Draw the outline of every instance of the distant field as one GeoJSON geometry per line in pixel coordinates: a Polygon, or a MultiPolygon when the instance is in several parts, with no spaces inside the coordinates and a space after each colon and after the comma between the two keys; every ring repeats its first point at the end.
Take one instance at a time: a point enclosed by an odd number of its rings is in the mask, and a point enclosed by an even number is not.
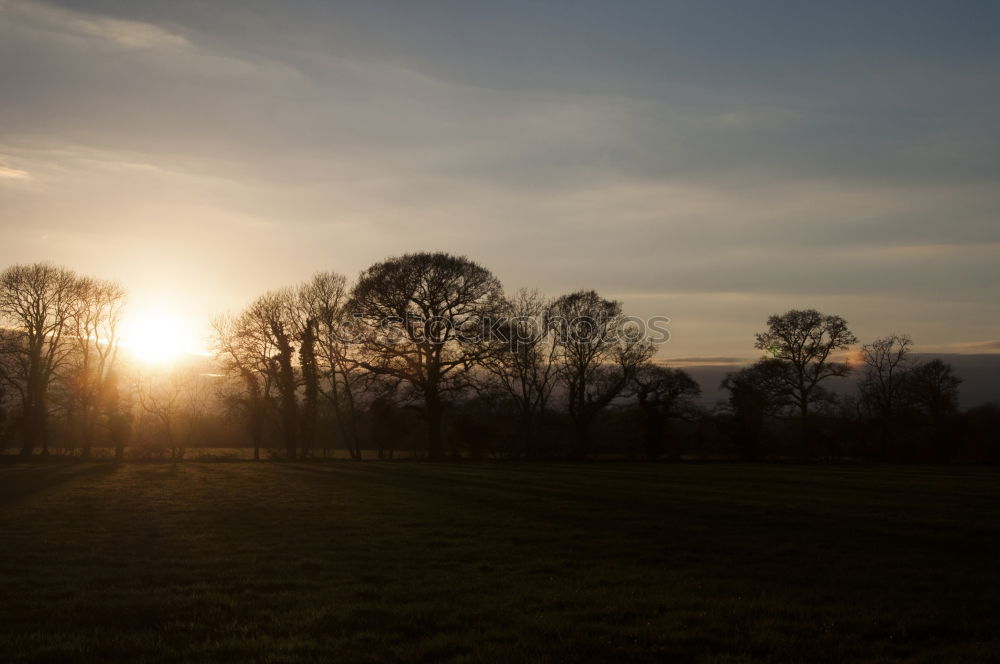
{"type": "Polygon", "coordinates": [[[0,468],[0,661],[231,662],[454,662],[869,661],[1000,662],[1000,472],[994,469],[828,468],[787,466],[594,464],[584,465],[441,465],[411,462],[337,463],[4,463],[0,468]]]}
{"type": "MultiPolygon", "coordinates": [[[[253,447],[191,447],[184,450],[183,460],[205,460],[228,461],[253,460],[253,447]]],[[[131,461],[166,460],[170,460],[170,449],[165,447],[156,448],[139,446],[133,446],[125,449],[125,459],[131,461]]],[[[327,459],[351,459],[348,450],[338,448],[325,451],[321,449],[313,451],[315,457],[327,459]]],[[[96,459],[113,459],[115,455],[114,448],[96,447],[91,449],[91,458],[96,459]]],[[[80,449],[70,450],[52,449],[49,456],[61,458],[80,456],[80,449]]],[[[20,455],[21,447],[0,448],[0,456],[15,457],[20,455]]],[[[267,460],[272,457],[267,449],[260,449],[261,460],[267,460]]],[[[373,460],[378,456],[375,450],[364,450],[364,455],[373,460]]],[[[393,458],[406,458],[412,455],[405,451],[394,453],[393,458]]],[[[36,448],[33,455],[40,456],[40,450],[36,448]]]]}

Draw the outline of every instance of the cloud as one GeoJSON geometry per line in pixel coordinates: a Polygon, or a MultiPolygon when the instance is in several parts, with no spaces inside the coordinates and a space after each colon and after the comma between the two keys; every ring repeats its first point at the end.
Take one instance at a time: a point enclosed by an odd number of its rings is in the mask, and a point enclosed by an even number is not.
{"type": "Polygon", "coordinates": [[[651,2],[626,13],[602,2],[397,4],[390,12],[380,3],[119,2],[115,0],[0,1],[0,154],[11,156],[3,180],[29,172],[33,186],[4,187],[0,262],[44,258],[96,265],[125,280],[178,273],[176,253],[215,270],[218,301],[238,301],[321,268],[353,273],[388,254],[423,248],[465,252],[495,270],[510,287],[536,286],[552,294],[587,286],[623,300],[636,314],[671,315],[678,329],[666,352],[724,360],[749,351],[753,332],[767,314],[793,306],[819,306],[861,321],[867,338],[892,320],[920,341],[987,338],[1000,320],[995,300],[1000,199],[1000,94],[993,81],[998,48],[985,18],[960,11],[930,12],[922,5],[903,12],[768,6],[753,12],[728,11],[725,21],[710,10],[651,2]],[[926,48],[928,35],[956,48],[926,48]]]}
{"type": "Polygon", "coordinates": [[[0,179],[25,180],[31,179],[31,175],[27,171],[0,165],[0,179]]]}
{"type": "Polygon", "coordinates": [[[929,347],[921,347],[922,352],[973,354],[988,353],[986,354],[1000,353],[1000,340],[988,340],[986,341],[964,342],[959,342],[947,344],[940,344],[929,347]]]}
{"type": "Polygon", "coordinates": [[[751,358],[739,357],[717,356],[706,356],[702,357],[682,357],[676,358],[672,357],[664,358],[664,363],[669,366],[685,367],[692,366],[741,366],[753,362],[751,358]]]}
{"type": "Polygon", "coordinates": [[[29,0],[0,0],[0,12],[7,20],[20,23],[35,30],[76,38],[108,43],[119,47],[131,49],[181,48],[190,45],[185,37],[149,23],[75,11],[29,0]]]}

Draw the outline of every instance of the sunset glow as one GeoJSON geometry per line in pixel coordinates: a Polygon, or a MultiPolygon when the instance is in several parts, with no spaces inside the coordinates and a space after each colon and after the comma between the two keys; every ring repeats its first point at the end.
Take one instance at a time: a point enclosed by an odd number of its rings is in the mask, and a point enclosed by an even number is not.
{"type": "Polygon", "coordinates": [[[123,320],[122,345],[131,357],[143,363],[158,365],[169,364],[177,361],[187,354],[197,354],[202,352],[197,334],[182,316],[165,309],[150,309],[137,312],[123,320]]]}

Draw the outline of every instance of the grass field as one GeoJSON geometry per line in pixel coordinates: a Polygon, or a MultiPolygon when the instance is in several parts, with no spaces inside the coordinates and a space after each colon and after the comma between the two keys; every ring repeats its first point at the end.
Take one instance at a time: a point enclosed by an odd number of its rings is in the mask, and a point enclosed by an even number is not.
{"type": "Polygon", "coordinates": [[[1000,662],[1000,472],[994,469],[832,468],[783,466],[594,464],[588,465],[438,465],[426,463],[190,463],[60,463],[0,465],[0,661],[231,662],[631,661],[779,662],[905,661],[1000,662]]]}

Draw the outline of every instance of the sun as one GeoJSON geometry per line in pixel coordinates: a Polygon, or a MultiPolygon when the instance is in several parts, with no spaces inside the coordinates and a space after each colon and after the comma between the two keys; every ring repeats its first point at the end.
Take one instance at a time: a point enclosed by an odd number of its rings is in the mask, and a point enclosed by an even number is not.
{"type": "Polygon", "coordinates": [[[187,354],[199,352],[197,340],[183,317],[167,310],[148,310],[138,312],[122,321],[122,345],[133,358],[145,363],[162,365],[176,362],[187,354]]]}

